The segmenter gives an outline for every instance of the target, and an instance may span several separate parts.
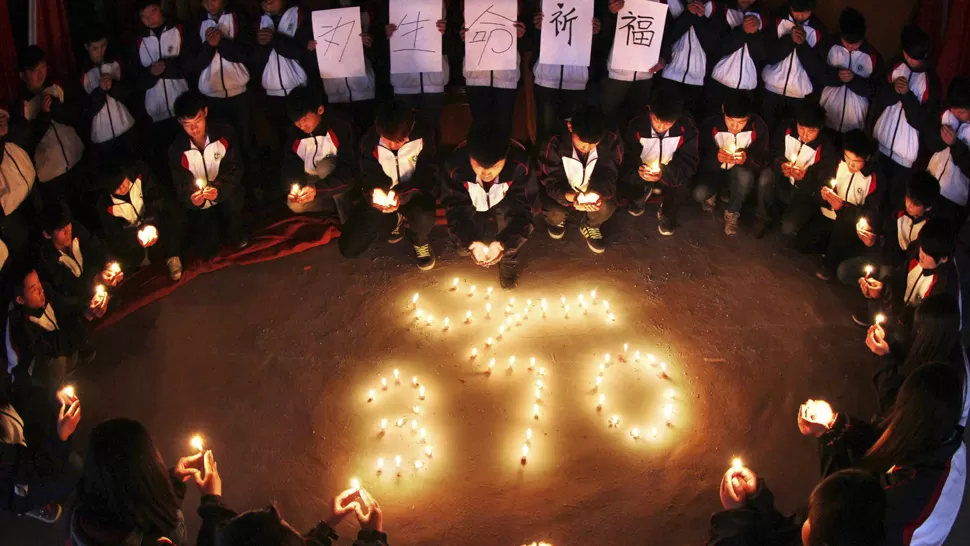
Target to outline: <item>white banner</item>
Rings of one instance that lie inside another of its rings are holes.
[[[592,0],[542,0],[543,19],[541,26],[541,37],[539,63],[543,64],[589,66],[592,46],[592,22],[594,15]]]
[[[518,0],[465,0],[464,9],[465,33],[465,52],[464,69],[470,71],[511,70],[518,68],[517,45],[517,32],[514,25],[517,19]]]
[[[624,8],[617,14],[617,25],[610,62],[610,69],[646,72],[655,66],[659,59],[668,6],[653,0],[625,0]]]
[[[403,73],[438,72],[443,71],[442,60],[442,35],[436,27],[436,22],[443,17],[443,9],[442,0],[390,0],[389,9],[389,23],[398,27],[390,39],[391,74]]]
[[[361,27],[360,8],[354,7],[312,11],[312,24],[313,38],[316,42],[315,50],[321,78],[334,78],[357,77],[366,75],[366,69],[362,42],[360,37]]]

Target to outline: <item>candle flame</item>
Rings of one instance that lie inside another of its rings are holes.
[[[743,463],[741,458],[737,457],[736,457],[732,459],[732,468],[734,472],[740,471],[743,467]]]
[[[353,477],[350,481],[351,489],[357,490],[360,489],[360,483],[359,479]]]
[[[204,445],[202,436],[198,434],[195,435],[190,438],[190,446],[194,449],[200,452],[204,452]]]
[[[881,314],[877,314],[875,318],[875,325],[880,325],[884,323],[886,319],[885,315]]]

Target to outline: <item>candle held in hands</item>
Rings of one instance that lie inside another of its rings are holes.
[[[195,182],[196,185],[199,190],[203,190],[206,186],[206,183],[201,178],[197,178]]]
[[[158,237],[158,231],[154,226],[150,225],[145,225],[137,232],[137,236],[140,243],[143,247],[149,244],[150,242]]]
[[[195,435],[190,438],[190,446],[194,449],[200,452],[204,452],[204,445],[202,436],[198,434]]]

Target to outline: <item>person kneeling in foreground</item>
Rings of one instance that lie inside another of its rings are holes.
[[[466,142],[459,145],[445,165],[442,200],[450,230],[460,249],[469,252],[474,262],[481,267],[499,266],[500,285],[504,288],[513,288],[517,281],[517,255],[533,231],[531,199],[535,192],[534,178],[528,166],[529,158],[523,146],[500,131],[486,127],[477,127],[472,129]],[[497,234],[491,237],[485,225],[493,216],[497,226]]]
[[[544,215],[550,237],[559,240],[565,235],[565,223],[568,215],[573,211],[578,211],[584,216],[580,229],[591,251],[601,255],[606,249],[600,228],[612,215],[616,207],[615,196],[619,168],[623,154],[622,143],[616,133],[607,131],[602,114],[598,108],[589,106],[579,109],[548,141],[540,158],[541,171],[538,175],[544,191],[541,195]]]
[[[883,524],[886,508],[886,499],[877,477],[869,472],[857,469],[844,470],[831,475],[817,485],[810,495],[808,517],[800,527],[793,518],[784,517],[774,506],[774,497],[763,479],[758,478],[749,468],[730,468],[723,477],[720,488],[720,499],[725,510],[711,516],[709,546],[872,546],[880,543],[884,533]]]
[[[341,254],[346,257],[358,257],[379,237],[387,237],[390,244],[403,240],[404,220],[408,222],[410,239],[414,248],[419,269],[425,271],[433,268],[436,260],[430,245],[429,236],[435,222],[436,203],[433,194],[437,179],[435,137],[432,130],[415,118],[415,110],[398,100],[382,104],[376,112],[376,124],[365,134],[361,143],[361,181],[363,198],[353,212],[338,241]]]

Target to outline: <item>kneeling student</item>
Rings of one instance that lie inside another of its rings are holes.
[[[115,287],[123,280],[124,274],[121,269],[116,269],[106,256],[101,241],[86,230],[81,223],[74,220],[69,208],[60,202],[47,206],[42,214],[41,225],[43,239],[37,252],[38,266],[37,270],[43,280],[48,283],[68,301],[72,303],[88,301],[96,292],[96,286]]]
[[[617,134],[607,130],[603,116],[597,108],[585,107],[578,110],[572,118],[566,121],[544,146],[540,161],[541,172],[537,174],[543,187],[542,200],[543,212],[551,239],[561,239],[564,235],[567,216],[573,211],[581,212],[583,219],[580,229],[591,251],[598,254],[605,252],[606,247],[600,229],[602,225],[611,217],[616,207],[615,196],[618,174],[623,152],[622,143]]]
[[[468,252],[476,264],[483,267],[498,265],[501,287],[508,289],[515,287],[518,278],[517,257],[522,246],[533,232],[533,213],[530,199],[536,190],[534,176],[530,171],[528,155],[523,146],[502,132],[488,127],[474,127],[470,132],[468,140],[459,145],[445,164],[442,203],[445,209],[449,228],[460,249]],[[492,218],[497,225],[497,234],[486,228]]]
[[[697,185],[694,192],[694,199],[701,204],[704,211],[713,212],[717,204],[718,194],[726,181],[730,196],[724,215],[724,230],[727,235],[736,236],[741,209],[758,181],[757,196],[758,206],[756,231],[762,232],[768,217],[769,192],[773,190],[770,181],[764,181],[757,175],[767,162],[769,146],[768,127],[754,111],[750,98],[745,92],[727,91],[722,107],[722,114],[706,120],[700,131],[700,144],[702,155]]]
[[[795,118],[782,121],[772,139],[771,155],[775,157],[770,168],[763,169],[760,175],[759,185],[771,184],[773,188],[767,209],[770,214],[776,201],[781,203],[779,209],[784,209],[781,230],[784,235],[793,236],[809,221],[815,211],[814,194],[822,183],[820,179],[832,154],[831,143],[824,137],[825,110],[819,105],[808,101],[800,106]]]
[[[429,235],[434,225],[436,207],[434,195],[438,175],[435,163],[436,149],[434,132],[425,124],[416,118],[415,111],[402,101],[397,99],[380,106],[376,113],[376,124],[364,136],[361,143],[361,175],[362,199],[343,228],[338,243],[341,254],[347,257],[358,257],[378,238],[387,236],[390,243],[397,243],[404,238],[404,220],[409,224],[409,237],[414,248],[419,270],[431,270],[435,264],[435,257],[430,245]]]

